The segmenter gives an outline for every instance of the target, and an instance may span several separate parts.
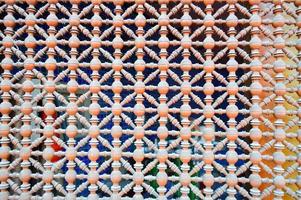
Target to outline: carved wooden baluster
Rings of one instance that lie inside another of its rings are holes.
[[[167,173],[165,171],[167,167],[166,162],[168,158],[168,153],[166,149],[167,144],[165,140],[168,136],[168,132],[166,128],[167,121],[168,119],[168,115],[169,109],[166,103],[167,99],[166,93],[167,94],[169,90],[169,86],[166,80],[167,78],[167,71],[169,67],[169,63],[167,59],[168,54],[167,50],[170,44],[167,36],[168,32],[167,27],[169,24],[169,18],[167,15],[168,8],[167,7],[169,0],[159,0],[160,8],[160,15],[158,19],[158,24],[160,27],[160,37],[158,42],[158,46],[160,49],[160,59],[158,63],[158,67],[160,71],[159,78],[160,76],[160,82],[158,85],[158,91],[160,95],[159,99],[160,103],[157,108],[157,112],[159,116],[159,123],[160,125],[157,131],[158,137],[160,140],[159,144],[159,149],[157,153],[157,158],[159,162],[158,167],[159,172],[157,174],[156,181],[159,186],[157,189],[159,195],[158,199],[165,199],[165,194],[167,190],[165,187],[167,183],[168,179]]]
[[[44,192],[43,198],[49,200],[53,198],[53,186],[51,183],[53,179],[53,172],[50,170],[53,166],[52,160],[54,156],[54,149],[52,148],[53,142],[52,137],[55,131],[53,125],[54,121],[53,117],[56,113],[56,107],[54,103],[54,97],[53,93],[56,89],[54,81],[54,70],[58,67],[55,58],[54,59],[55,53],[55,48],[57,45],[57,41],[55,37],[56,32],[56,27],[58,24],[58,19],[56,16],[56,12],[57,10],[55,4],[58,1],[52,0],[49,1],[49,14],[46,19],[46,22],[49,28],[47,32],[49,36],[46,40],[46,46],[48,47],[47,54],[48,58],[45,62],[45,67],[47,70],[47,79],[44,89],[47,93],[46,92],[45,98],[47,102],[44,106],[44,111],[46,115],[46,125],[43,130],[43,134],[46,139],[44,141],[45,148],[43,151],[43,158],[46,162],[44,164],[45,171],[43,176],[43,180],[45,184],[43,187]]]
[[[12,57],[13,53],[12,48],[14,46],[14,42],[12,38],[14,32],[14,28],[16,24],[16,20],[13,15],[15,11],[14,11],[13,7],[14,1],[5,1],[6,5],[5,10],[6,14],[4,18],[4,24],[5,28],[4,33],[5,37],[2,40],[2,44],[4,48],[3,55],[4,53],[4,58],[1,62],[1,66],[3,70],[1,83],[0,88],[2,93],[1,98],[2,102],[0,105],[0,111],[2,115],[1,118],[0,131],[1,141],[0,139],[1,147],[0,156],[1,160],[0,165],[1,169],[1,186],[0,199],[8,199],[9,195],[9,190],[10,186],[8,183],[9,176],[10,170],[9,172],[10,160],[9,162],[10,152],[11,148],[9,147],[11,143],[9,136],[11,127],[10,126],[11,118],[9,115],[11,111],[12,104],[10,102],[11,98],[10,92],[12,89],[12,85],[11,80],[12,76],[11,72],[13,69],[13,62]]]
[[[259,15],[259,1],[250,0],[252,16],[250,17],[251,35],[250,45],[251,51],[252,62],[250,64],[250,69],[252,73],[251,78],[252,83],[250,87],[250,91],[252,96],[252,105],[250,109],[250,114],[252,118],[251,122],[252,128],[250,131],[250,137],[252,141],[251,145],[252,151],[250,154],[250,160],[253,165],[249,168],[253,173],[249,176],[249,180],[252,187],[250,191],[251,194],[254,199],[259,200],[261,193],[259,189],[262,180],[259,174],[261,170],[260,165],[261,159],[261,155],[259,151],[260,147],[260,143],[259,142],[262,137],[262,134],[259,128],[261,124],[260,118],[262,114],[262,110],[260,106],[260,97],[263,91],[263,88],[260,82],[262,78],[261,77],[260,72],[262,69],[262,64],[260,61],[260,56],[261,40],[259,37],[260,32],[261,18]]]
[[[204,1],[206,7],[205,10],[206,14],[204,20],[204,26],[206,27],[205,31],[206,37],[204,41],[205,55],[205,61],[203,65],[203,69],[206,73],[204,76],[205,82],[203,91],[206,96],[204,99],[205,105],[203,108],[203,114],[205,118],[204,123],[204,128],[202,131],[202,138],[204,141],[203,145],[205,150],[203,154],[203,158],[204,166],[205,173],[203,177],[203,181],[205,186],[204,190],[205,198],[209,200],[211,199],[214,192],[211,187],[213,186],[214,182],[214,177],[212,173],[213,169],[214,169],[212,165],[215,158],[212,150],[214,146],[213,143],[215,139],[214,123],[212,119],[214,115],[214,110],[212,106],[213,100],[214,100],[212,96],[215,92],[215,88],[212,82],[213,78],[212,72],[215,70],[215,64],[212,59],[214,55],[212,50],[215,46],[215,42],[213,41],[211,36],[213,32],[213,27],[215,22],[212,14],[213,10],[212,5],[215,1]]]
[[[144,160],[144,146],[143,139],[145,132],[143,127],[144,123],[145,108],[143,104],[144,99],[143,94],[145,91],[145,85],[143,81],[144,77],[143,72],[145,68],[145,63],[143,59],[144,53],[143,48],[145,47],[144,28],[146,24],[146,20],[143,14],[145,10],[143,6],[144,1],[136,1],[137,5],[136,10],[138,14],[135,19],[135,24],[137,28],[136,32],[137,36],[136,38],[135,45],[137,49],[136,54],[137,59],[134,64],[135,69],[137,73],[136,72],[136,77],[137,81],[134,86],[134,90],[136,94],[135,101],[136,99],[136,104],[134,107],[134,113],[136,116],[135,122],[136,126],[134,130],[135,144],[136,148],[134,152],[133,157],[136,163],[134,164],[135,172],[133,175],[133,180],[135,185],[134,188],[135,195],[134,196],[135,199],[144,199],[142,194],[143,190],[142,184],[144,181],[144,174],[142,173],[143,167],[142,161]]]
[[[192,64],[189,58],[190,54],[189,50],[192,44],[190,37],[190,27],[192,24],[191,17],[189,14],[190,9],[189,6],[189,2],[185,1],[182,1],[183,5],[182,9],[183,13],[181,20],[181,22],[183,37],[181,41],[181,45],[183,49],[182,55],[183,59],[180,66],[183,73],[182,76],[183,81],[181,85],[182,100],[183,104],[180,108],[180,114],[182,119],[181,121],[182,127],[180,131],[181,135],[181,147],[180,158],[182,162],[181,169],[182,170],[180,176],[180,182],[182,186],[180,190],[182,195],[181,194],[181,199],[189,199],[188,195],[190,191],[189,185],[191,184],[191,178],[189,174],[190,167],[189,163],[191,159],[190,145],[189,141],[191,134],[190,126],[190,122],[189,118],[191,114],[191,108],[189,104],[190,100],[189,95],[191,91],[190,77],[189,73],[192,68]]]
[[[227,121],[228,128],[226,131],[228,142],[227,144],[228,150],[226,154],[226,159],[229,165],[227,167],[228,173],[226,177],[226,182],[228,186],[227,191],[228,194],[227,199],[236,199],[235,195],[237,192],[235,188],[238,184],[238,180],[235,173],[237,169],[235,165],[238,160],[238,156],[236,152],[237,146],[235,142],[237,138],[238,134],[236,127],[237,123],[235,119],[238,114],[238,108],[236,105],[237,100],[236,95],[238,92],[238,86],[235,80],[237,79],[236,72],[238,68],[238,65],[234,65],[230,66],[226,66],[229,73],[228,77],[227,77],[229,81],[227,87],[227,91],[228,97],[227,99],[228,105],[226,108],[226,114],[229,120]],[[226,20],[226,24],[228,28],[228,34],[229,36],[227,42],[227,48],[229,49],[228,54],[229,60],[235,63],[238,61],[235,61],[236,53],[235,51],[238,46],[238,42],[235,36],[237,32],[235,28],[238,24],[238,20],[236,16],[236,10],[235,6],[232,1],[227,1],[229,4],[228,11],[229,15]]]
[[[89,87],[91,94],[91,103],[89,107],[89,112],[91,116],[90,121],[89,135],[90,139],[89,143],[91,147],[88,152],[88,157],[90,161],[89,165],[90,169],[88,176],[88,183],[90,184],[88,188],[90,193],[88,196],[88,199],[98,199],[99,197],[97,191],[99,188],[96,183],[99,181],[99,175],[97,171],[99,165],[98,161],[100,154],[98,147],[99,142],[97,138],[100,134],[100,131],[98,127],[99,121],[98,116],[101,112],[101,108],[99,104],[99,98],[98,94],[101,90],[101,86],[99,82],[100,77],[99,72],[101,68],[101,64],[99,58],[100,52],[99,54],[99,49],[101,46],[101,41],[99,37],[101,33],[99,28],[102,26],[102,20],[99,15],[100,11],[99,1],[93,1],[93,16],[91,20],[91,25],[93,28],[92,32],[93,36],[91,40],[90,44],[93,49],[92,54],[93,58],[90,63],[90,68],[92,72],[91,76],[92,80]]]
[[[75,160],[77,157],[77,151],[75,148],[76,142],[74,138],[77,134],[77,120],[75,116],[78,112],[78,105],[76,104],[77,98],[76,93],[78,90],[77,75],[76,71],[79,67],[79,63],[77,59],[78,54],[77,49],[79,46],[79,40],[77,36],[78,32],[78,27],[80,24],[80,19],[78,14],[79,10],[78,5],[81,2],[77,0],[72,0],[71,3],[72,3],[71,14],[69,17],[69,24],[71,27],[71,31],[70,29],[71,36],[69,39],[68,44],[71,49],[70,52],[70,58],[68,61],[68,69],[71,71],[68,75],[70,79],[67,85],[67,89],[69,93],[69,102],[66,108],[66,111],[68,115],[68,120],[67,118],[68,125],[66,129],[66,134],[68,137],[68,142],[67,140],[68,147],[66,150],[67,167],[68,169],[66,173],[65,178],[68,184],[66,187],[68,193],[66,198],[72,200],[76,198],[76,194],[74,192],[76,188],[75,184],[76,178],[76,173],[75,169],[76,165]]]
[[[113,41],[113,48],[115,49],[114,56],[114,60],[112,64],[112,67],[114,71],[114,81],[112,87],[114,94],[114,103],[112,107],[112,112],[114,116],[113,119],[114,126],[120,126],[121,119],[120,116],[122,113],[121,98],[120,94],[123,88],[122,84],[120,80],[122,76],[120,72],[123,68],[123,64],[121,58],[122,55],[121,50],[123,47],[123,40],[121,39],[122,31],[123,19],[121,15],[122,11],[123,0],[119,1],[114,1],[115,9],[115,15],[113,19],[113,23],[115,30],[115,37]],[[122,179],[120,169],[121,165],[120,161],[122,154],[120,147],[121,141],[120,143],[119,137],[121,137],[121,134],[119,135],[116,134],[112,143],[113,147],[111,154],[113,162],[112,167],[111,180],[113,184],[111,188],[112,192],[113,190],[112,199],[118,199],[120,198],[119,194],[118,194],[121,188],[119,184]]]
[[[22,169],[20,172],[20,180],[23,182],[20,188],[22,191],[20,198],[30,198],[29,190],[31,186],[29,182],[31,178],[31,171],[29,168],[31,165],[30,161],[29,161],[32,151],[30,147],[31,141],[30,137],[31,135],[31,116],[33,113],[33,105],[31,104],[32,96],[32,91],[34,90],[34,86],[32,82],[34,75],[33,71],[35,67],[35,62],[33,58],[35,54],[36,41],[34,37],[35,30],[34,26],[36,22],[34,15],[36,9],[35,8],[36,1],[27,1],[28,6],[26,10],[28,14],[25,19],[25,23],[27,26],[26,32],[29,33],[25,39],[25,47],[27,48],[26,55],[26,59],[24,62],[24,67],[26,71],[24,75],[25,80],[22,86],[22,89],[25,94],[23,96],[24,101],[21,106],[21,111],[24,115],[22,118],[22,125],[20,133],[22,137],[23,137],[21,141],[22,147],[20,150],[20,156],[22,160],[21,165]]]
[[[274,78],[276,83],[274,86],[274,91],[276,95],[274,101],[276,105],[275,105],[273,109],[275,118],[274,125],[276,129],[274,134],[278,134],[278,132],[283,132],[285,135],[285,131],[284,129],[285,123],[283,120],[286,116],[286,109],[283,104],[284,104],[284,100],[283,96],[286,91],[281,89],[286,87],[283,83],[285,79],[284,72],[286,68],[286,65],[283,59],[285,55],[283,49],[285,45],[285,41],[283,37],[284,30],[283,29],[285,22],[284,18],[282,14],[283,10],[281,1],[275,1],[273,10],[274,14],[272,24],[274,28],[273,32],[275,37],[274,44],[274,48],[275,50],[274,55],[275,59],[274,66],[274,70],[276,74]],[[286,157],[283,151],[285,147],[282,141],[277,141],[274,145],[275,151],[273,154],[273,160],[275,164],[273,170],[275,174],[273,181],[275,188],[273,191],[275,200],[279,200],[283,199],[284,194],[283,190],[285,186],[285,177],[282,175],[285,171],[282,165],[286,162]]]

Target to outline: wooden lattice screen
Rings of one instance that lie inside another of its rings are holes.
[[[301,0],[69,0],[0,0],[0,97],[0,145],[0,199],[42,200],[109,199],[225,199],[229,200],[238,199],[301,199],[301,84],[301,62]]]

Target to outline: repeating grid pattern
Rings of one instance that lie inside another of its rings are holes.
[[[1,98],[0,199],[131,199],[271,199],[301,199],[301,134],[300,129],[301,105],[301,69],[299,61],[301,48],[301,0],[246,0],[101,0],[2,0],[0,4],[0,57],[1,63],[0,90]]]

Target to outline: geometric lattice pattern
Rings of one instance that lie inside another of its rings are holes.
[[[2,0],[0,4],[0,60],[1,64],[0,89],[0,131],[1,137],[0,159],[0,199],[46,199],[151,199],[301,199],[301,83],[301,52],[301,0],[85,0]]]

